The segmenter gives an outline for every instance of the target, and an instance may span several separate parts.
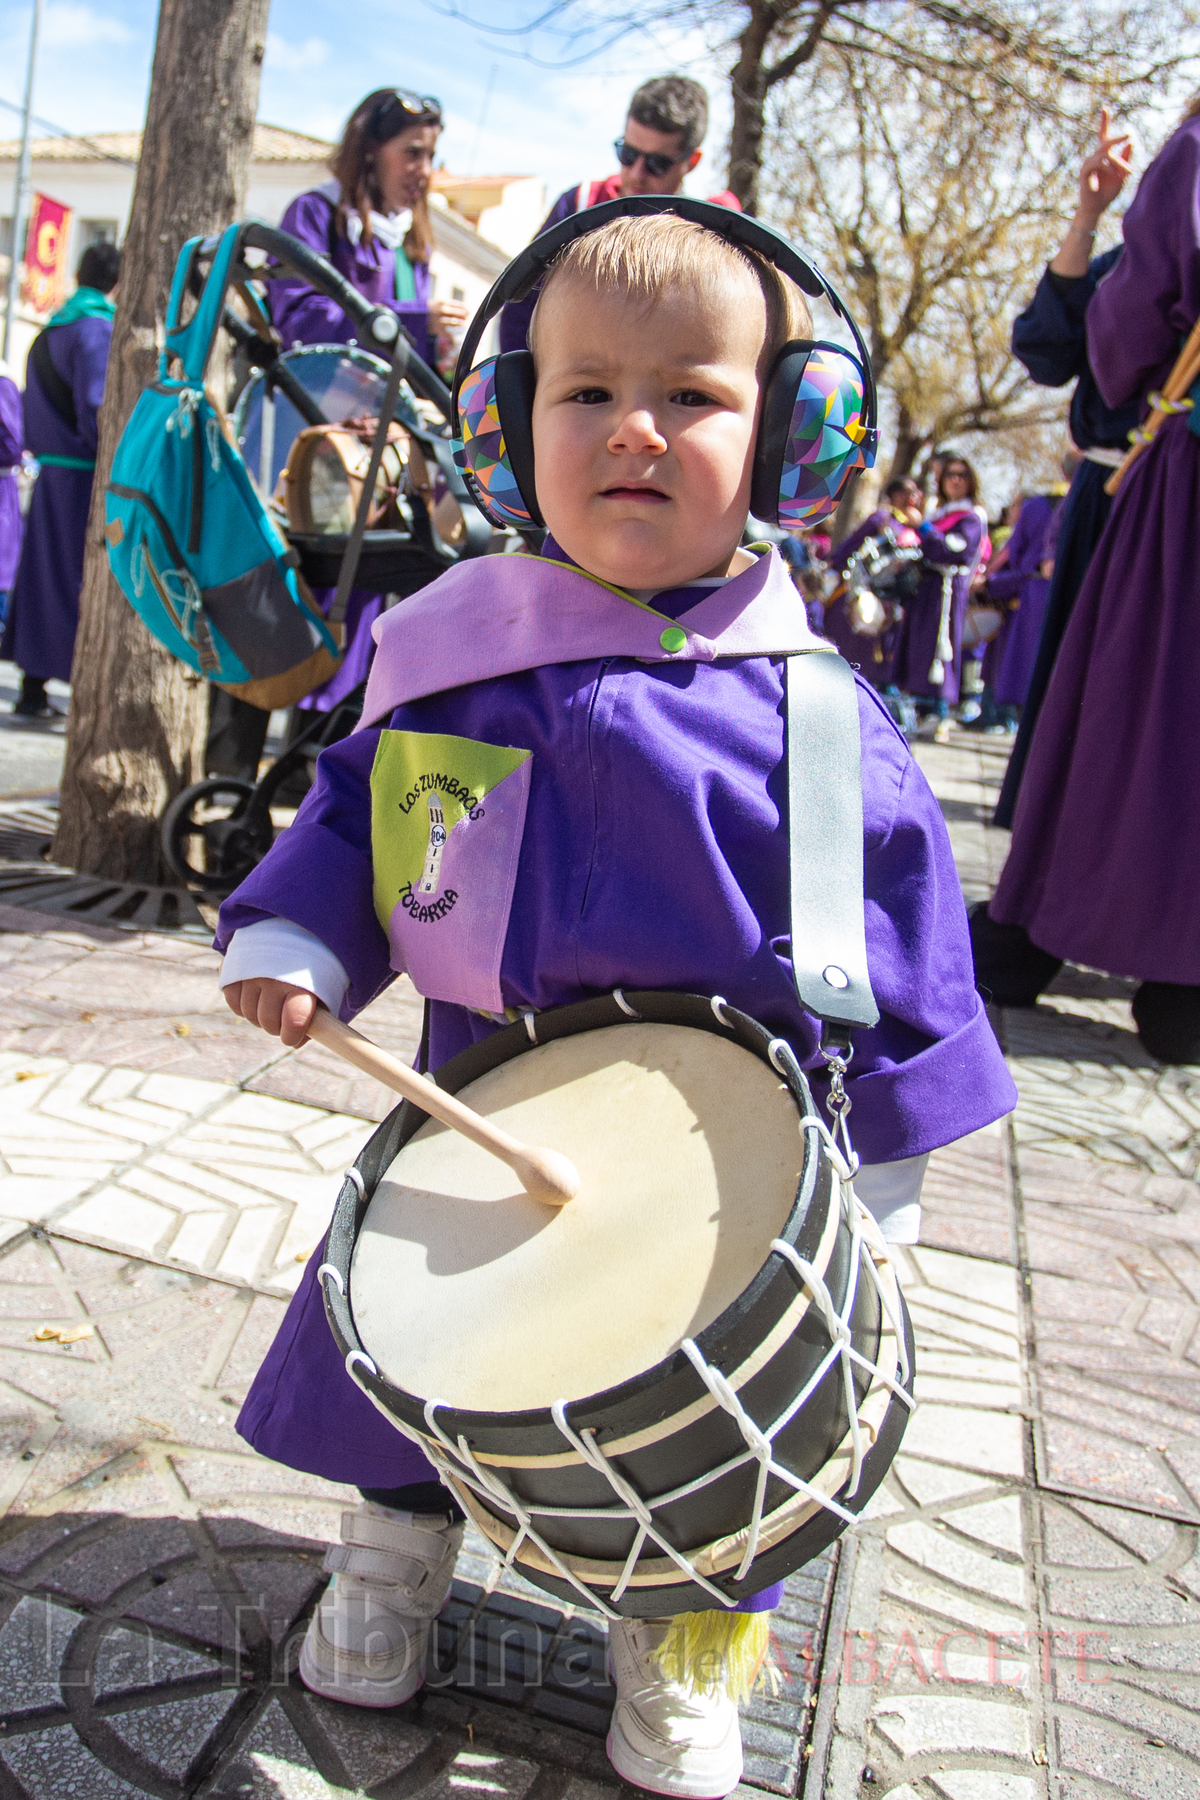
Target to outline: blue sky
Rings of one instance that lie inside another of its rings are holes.
[[[696,38],[641,35],[580,69],[548,70],[504,51],[494,39],[435,10],[434,0],[364,0],[335,8],[308,0],[273,0],[259,111],[263,120],[324,136],[334,136],[355,101],[374,86],[393,83],[435,93],[443,100],[448,122],[441,147],[444,164],[461,172],[530,173],[544,177],[553,194],[579,179],[603,176],[615,166],[611,149],[630,90],[650,74],[678,69],[705,79],[715,107],[709,154],[688,189],[701,195],[723,185],[728,106],[720,69]],[[44,8],[33,110],[53,123],[82,132],[137,128],[143,117],[156,12],[151,0],[48,0]],[[20,102],[30,19],[29,6],[4,6],[0,20],[0,100]],[[494,23],[518,25],[534,11],[533,0],[474,0]],[[0,138],[17,135],[17,115],[6,108],[0,110]]]

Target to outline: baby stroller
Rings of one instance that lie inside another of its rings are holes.
[[[224,304],[220,324],[234,348],[235,388],[230,424],[247,474],[266,506],[287,486],[287,521],[277,501],[271,512],[309,589],[337,589],[327,617],[341,620],[352,587],[385,593],[391,605],[420,589],[461,559],[504,550],[512,534],[497,533],[476,509],[450,453],[450,390],[417,354],[393,311],[366,302],[324,258],[283,231],[252,222],[239,227],[235,255],[221,271],[228,289],[240,296],[245,315]],[[312,711],[275,762],[257,783],[214,775],[182,791],[166,810],[159,825],[164,859],[178,883],[215,901],[226,896],[265,855],[276,833],[271,806],[307,787],[319,750],[349,734],[362,710],[362,685],[328,711]],[[335,300],[355,326],[358,344],[282,348],[267,316],[264,281],[283,274],[299,275],[317,291]],[[319,457],[293,456],[304,433],[352,420],[358,433],[353,455],[340,464],[318,433]],[[199,296],[228,233],[193,246],[187,284]],[[421,480],[401,478],[390,490],[389,520],[381,528],[373,519],[389,460],[402,456],[409,471],[419,465]],[[302,495],[287,482],[292,462],[305,471]]]

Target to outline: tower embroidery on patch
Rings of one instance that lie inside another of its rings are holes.
[[[440,884],[440,868],[444,849],[448,835],[445,825],[443,804],[441,794],[436,790],[429,794],[427,802],[430,820],[429,838],[423,871],[417,885],[417,892],[424,895],[436,894]]]

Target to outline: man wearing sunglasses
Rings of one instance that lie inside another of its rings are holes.
[[[685,176],[699,164],[708,123],[708,99],[703,85],[690,78],[672,75],[647,81],[632,96],[623,133],[614,146],[620,168],[604,180],[581,183],[560,195],[538,234],[586,208],[614,198],[650,194],[674,194],[680,190]],[[525,349],[528,328],[537,296],[537,289],[525,299],[505,307],[500,318],[500,342],[502,350]],[[736,197],[727,191],[710,196],[711,201],[740,210]]]

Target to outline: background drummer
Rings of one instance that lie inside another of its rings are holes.
[[[501,868],[512,871],[510,904],[431,975],[430,1060],[434,1066],[497,1027],[468,997],[495,978],[502,1007],[538,1010],[619,986],[722,994],[789,1040],[806,1069],[820,1067],[816,1021],[800,1009],[791,973],[782,662],[769,654],[672,664],[617,657],[584,661],[566,656],[485,680],[451,679],[444,691],[391,708],[321,756],[314,789],[297,821],[222,909],[223,986],[231,1008],[288,1044],[301,1044],[319,1000],[349,1018],[395,975],[373,900],[374,858],[386,856],[387,824],[372,838],[372,773],[382,743],[435,746],[440,767],[482,770],[528,756],[527,802],[492,809],[500,836],[464,838],[455,886],[499,892]],[[774,551],[763,564],[738,546],[747,516],[763,371],[782,342],[811,331],[803,296],[774,269],[697,224],[664,216],[617,219],[574,243],[548,275],[531,328],[537,383],[532,415],[538,498],[551,532],[544,551],[578,589],[578,573],[635,595],[674,620],[726,583],[742,629],[750,629],[764,584],[788,582]],[[851,1087],[863,1195],[892,1241],[914,1241],[927,1153],[1006,1114],[1016,1097],[973,983],[965,915],[945,827],[933,796],[878,699],[860,682],[867,952],[881,1022],[857,1042]],[[429,1622],[447,1592],[461,1530],[420,1451],[386,1422],[346,1374],[323,1314],[315,1253],[238,1423],[255,1448],[291,1466],[361,1486],[368,1504],[345,1516],[336,1576],[308,1630],[300,1672],[320,1693],[357,1704],[396,1705],[420,1686]],[[681,1796],[725,1796],[742,1772],[738,1710],[727,1692],[698,1693],[668,1679],[655,1661],[669,1622],[619,1619],[609,1631],[618,1696],[608,1750],[626,1779]],[[472,564],[483,631],[502,560]],[[401,606],[384,623],[403,666],[407,627]],[[741,1605],[745,1612],[771,1607],[776,1589]],[[451,660],[474,649],[455,637]]]

